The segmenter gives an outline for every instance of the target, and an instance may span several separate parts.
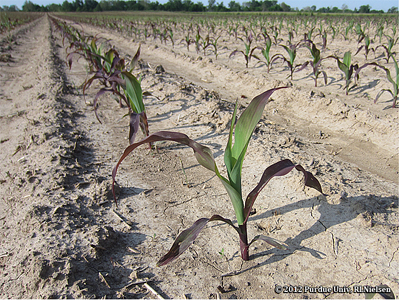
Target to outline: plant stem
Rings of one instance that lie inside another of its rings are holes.
[[[240,232],[239,234],[240,240],[240,244],[241,256],[244,261],[248,261],[249,259],[249,255],[248,250],[249,246],[247,236],[247,224],[245,223],[241,225],[239,225]]]

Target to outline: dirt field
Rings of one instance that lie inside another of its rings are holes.
[[[230,200],[218,179],[198,164],[189,148],[172,143],[157,143],[158,153],[142,146],[124,161],[116,178],[120,188],[117,208],[110,193],[111,171],[128,143],[128,119],[123,117],[126,112],[108,95],[101,98],[99,111],[102,124],[97,121],[91,104],[96,93],[95,85],[84,95],[79,87],[88,76],[84,59],[74,62],[70,71],[65,64],[66,53],[60,35],[51,27],[48,16],[37,21],[13,31],[12,44],[1,36],[0,87],[0,225],[0,298],[157,298],[150,288],[164,298],[365,298],[364,294],[342,292],[275,293],[276,286],[343,288],[386,284],[399,297],[398,180],[398,108],[391,108],[388,93],[375,105],[373,100],[380,89],[390,87],[380,71],[366,67],[357,87],[346,96],[342,90],[344,81],[334,62],[326,67],[330,72],[329,84],[314,88],[310,69],[295,73],[293,81],[289,81],[283,65],[279,64],[268,74],[253,61],[246,70],[242,58],[228,59],[229,51],[222,52],[217,59],[187,51],[185,45],[168,46],[155,41],[142,43],[141,62],[136,72],[142,75],[142,89],[153,94],[145,98],[150,131],[166,130],[179,131],[212,149],[219,168],[223,170],[223,160],[234,103],[239,98],[239,114],[253,97],[270,88],[290,84],[290,88],[275,92],[251,141],[243,167],[243,194],[247,195],[258,182],[265,168],[286,157],[302,165],[319,179],[326,197],[302,185],[302,175],[295,171],[284,177],[274,178],[263,191],[255,203],[256,213],[249,218],[249,237],[259,234],[268,235],[286,243],[289,250],[278,250],[261,241],[250,248],[250,261],[241,261],[238,234],[226,225],[214,223],[203,230],[194,244],[179,259],[164,267],[156,267],[156,262],[168,251],[177,235],[199,218],[220,214],[226,218],[235,219]],[[124,56],[134,56],[138,45],[129,38],[83,24],[82,28],[87,34],[103,36]],[[342,56],[349,42],[339,40],[326,51]],[[165,71],[160,73],[158,65],[162,65]],[[364,61],[362,54],[354,59]]]

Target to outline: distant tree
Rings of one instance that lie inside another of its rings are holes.
[[[83,9],[83,1],[81,0],[75,0],[75,2],[73,4],[73,9],[76,11],[82,11]]]
[[[101,0],[99,4],[100,4],[100,7],[102,11],[110,11],[112,6],[111,7],[111,3],[110,2],[105,0]]]
[[[341,7],[342,12],[346,12],[347,9],[348,11],[348,6],[345,4],[344,3]]]
[[[61,4],[61,11],[66,12],[72,11],[73,9],[71,2],[70,4],[67,0],[63,0],[65,1]]]
[[[278,1],[274,1],[266,0],[261,3],[261,10],[264,11],[268,11],[272,6],[276,5]]]
[[[274,5],[267,10],[271,11],[283,11],[282,7],[281,6],[281,5],[276,4]]]
[[[58,12],[62,11],[61,6],[60,4],[56,4],[52,3],[53,4],[50,4],[45,7],[46,11],[51,12]]]
[[[311,11],[315,12],[316,10],[316,6],[314,5],[311,6]]]
[[[9,9],[8,11],[13,12],[19,11],[19,8],[15,5],[11,5],[10,4]]]
[[[237,2],[233,0],[229,2],[228,6],[231,12],[232,11],[240,11],[241,9],[241,7],[240,3]]]
[[[161,4],[157,1],[153,2],[150,2],[148,5],[148,9],[150,10],[154,10],[154,11],[158,10],[162,10],[162,4]]]
[[[102,6],[98,3],[94,10],[92,11],[97,12],[101,12],[102,11],[101,7]]]
[[[209,11],[213,11],[216,1],[217,0],[208,0],[208,9]]]
[[[390,13],[398,13],[399,12],[398,7],[394,6],[390,8],[390,10],[389,8],[387,12]]]
[[[371,9],[370,5],[364,5],[360,6],[360,7],[358,12],[361,13],[369,13]]]
[[[40,6],[36,4],[35,4],[28,0],[27,2],[26,0],[22,7],[22,10],[25,12],[36,12],[40,11]]]
[[[283,1],[280,5],[283,11],[290,11],[291,9],[289,5],[288,5],[284,2]]]
[[[215,10],[219,12],[224,12],[229,10],[224,6],[224,5],[222,1],[216,5]]]
[[[96,0],[85,0],[85,2],[83,6],[83,11],[93,12],[96,7],[97,7],[98,3]]]

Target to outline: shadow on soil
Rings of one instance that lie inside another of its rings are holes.
[[[388,220],[387,216],[394,213],[394,209],[398,208],[399,200],[397,196],[385,197],[370,195],[371,196],[343,197],[339,204],[331,204],[327,203],[325,197],[321,200],[316,197],[292,203],[276,209],[266,211],[259,215],[249,218],[249,221],[254,221],[273,216],[277,211],[281,215],[302,208],[309,208],[317,212],[321,215],[311,227],[303,231],[293,238],[288,238],[285,242],[289,247],[288,251],[284,251],[274,248],[250,256],[251,260],[259,257],[270,256],[265,261],[253,266],[235,273],[235,275],[279,261],[294,253],[296,250],[308,252],[318,259],[322,259],[326,254],[314,249],[309,248],[301,245],[303,241],[326,231],[333,226],[351,221],[361,214],[365,222],[367,227],[383,226],[392,231],[398,231],[398,223],[394,224],[381,220]]]

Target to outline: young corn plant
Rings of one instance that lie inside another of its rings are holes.
[[[368,57],[368,55],[371,51],[375,53],[375,49],[374,48],[370,48],[370,43],[371,43],[370,39],[368,35],[365,35],[361,38],[364,39],[365,44],[362,46],[360,46],[355,55],[356,55],[363,49],[365,50],[364,54],[366,61]]]
[[[118,52],[114,49],[109,50],[102,58],[103,60],[102,68],[97,71],[94,76],[86,81],[84,85],[83,92],[90,87],[94,80],[99,80],[105,87],[99,90],[95,97],[93,104],[95,113],[98,120],[101,122],[97,112],[97,104],[100,97],[105,93],[110,92],[118,96],[120,100],[120,104],[124,101],[128,109],[128,114],[130,118],[130,122],[129,141],[131,145],[134,141],[140,125],[140,127],[143,133],[147,136],[149,135],[147,117],[143,100],[143,94],[140,81],[131,73],[140,55],[140,45],[136,54],[129,64],[125,64],[125,60],[119,57]]]
[[[393,88],[391,89],[383,89],[379,92],[378,93],[375,99],[374,103],[376,103],[381,95],[385,92],[389,92],[392,95],[393,99],[392,108],[395,108],[398,100],[399,88],[399,67],[397,62],[393,54],[391,56],[395,66],[396,77],[394,81],[392,77],[389,69],[385,68],[385,67],[380,65],[375,62],[367,63],[362,66],[356,70],[355,77],[357,78],[358,75],[362,69],[368,66],[374,66],[379,68],[385,71],[386,72],[386,76],[389,82],[392,84]]]
[[[181,43],[185,42],[186,44],[187,50],[189,53],[189,48],[190,44],[194,43],[194,40],[190,37],[190,33],[188,32],[184,39],[181,40]]]
[[[271,57],[270,56],[270,51],[272,44],[272,42],[268,35],[266,36],[265,37],[265,48],[259,47],[258,48],[265,59],[265,62],[264,62],[267,67],[267,73],[269,73],[272,65],[272,60],[274,59],[275,55]]]
[[[375,49],[375,54],[377,50],[377,49],[381,47],[384,48],[386,55],[385,59],[387,63],[389,63],[390,57],[396,53],[392,51],[393,46],[397,44],[399,40],[398,36],[395,40],[393,37],[386,35],[385,35],[387,39],[388,42],[387,45],[382,44],[382,45],[377,46]]]
[[[337,63],[339,68],[345,75],[345,85],[346,95],[348,95],[349,88],[351,81],[352,75],[355,70],[356,72],[359,67],[358,68],[358,64],[351,64],[351,52],[349,51],[344,54],[344,57],[342,61],[339,58],[335,56],[329,56],[329,58],[333,58],[337,60]],[[357,75],[358,77],[358,72]]]
[[[313,188],[322,193],[321,185],[317,179],[300,165],[296,165],[287,159],[278,162],[266,168],[259,182],[243,202],[241,181],[243,161],[252,135],[258,122],[261,118],[265,105],[267,104],[272,93],[285,87],[281,87],[266,91],[253,99],[237,121],[235,126],[237,103],[234,110],[227,144],[224,156],[224,161],[227,169],[228,179],[221,175],[210,149],[194,141],[184,134],[177,132],[159,131],[142,140],[127,147],[112,172],[113,182],[112,186],[115,201],[114,185],[118,168],[122,161],[134,150],[139,146],[146,143],[160,141],[173,141],[191,147],[199,164],[217,175],[226,190],[234,209],[238,226],[234,225],[232,221],[219,215],[214,215],[209,218],[202,218],[198,220],[189,228],[180,233],[169,250],[158,262],[158,266],[164,265],[176,259],[191,245],[208,222],[219,221],[229,224],[239,235],[241,257],[244,261],[249,259],[249,246],[259,239],[281,249],[286,249],[286,245],[270,237],[261,235],[255,236],[249,243],[247,231],[247,224],[252,208],[257,197],[269,181],[276,176],[284,176],[295,168],[304,174],[306,186]]]
[[[194,40],[195,44],[196,52],[198,54],[200,50],[200,43],[201,37],[200,33],[200,29],[198,26],[197,31],[195,38],[195,42]]]
[[[327,75],[325,71],[318,70],[320,69],[321,63],[324,58],[321,58],[320,54],[320,50],[316,48],[315,44],[313,43],[312,42],[312,47],[307,46],[313,58],[310,62],[311,67],[312,65],[314,78],[315,83],[315,87],[317,87],[317,81],[320,74],[322,74],[324,77],[325,86],[327,83]]]
[[[244,43],[245,47],[245,51],[241,50],[235,50],[230,54],[229,58],[230,58],[238,53],[242,53],[245,59],[246,63],[246,68],[248,68],[248,65],[251,59],[251,57],[256,57],[254,58],[258,59],[258,57],[252,53],[259,47],[255,47],[251,48],[251,45],[253,41],[253,36],[251,32],[246,38],[245,40],[239,37]]]
[[[281,46],[285,49],[289,56],[289,60],[284,56],[281,54],[276,54],[274,59],[272,59],[272,62],[276,61],[275,60],[280,58],[287,63],[288,66],[290,71],[290,76],[289,74],[288,78],[290,77],[291,80],[293,80],[293,74],[295,71],[298,72],[302,70],[307,66],[309,62],[307,60],[306,62],[302,64],[296,65],[294,63],[296,57],[297,49],[300,45],[303,42],[299,42],[299,43],[287,46],[285,45],[279,45]]]

